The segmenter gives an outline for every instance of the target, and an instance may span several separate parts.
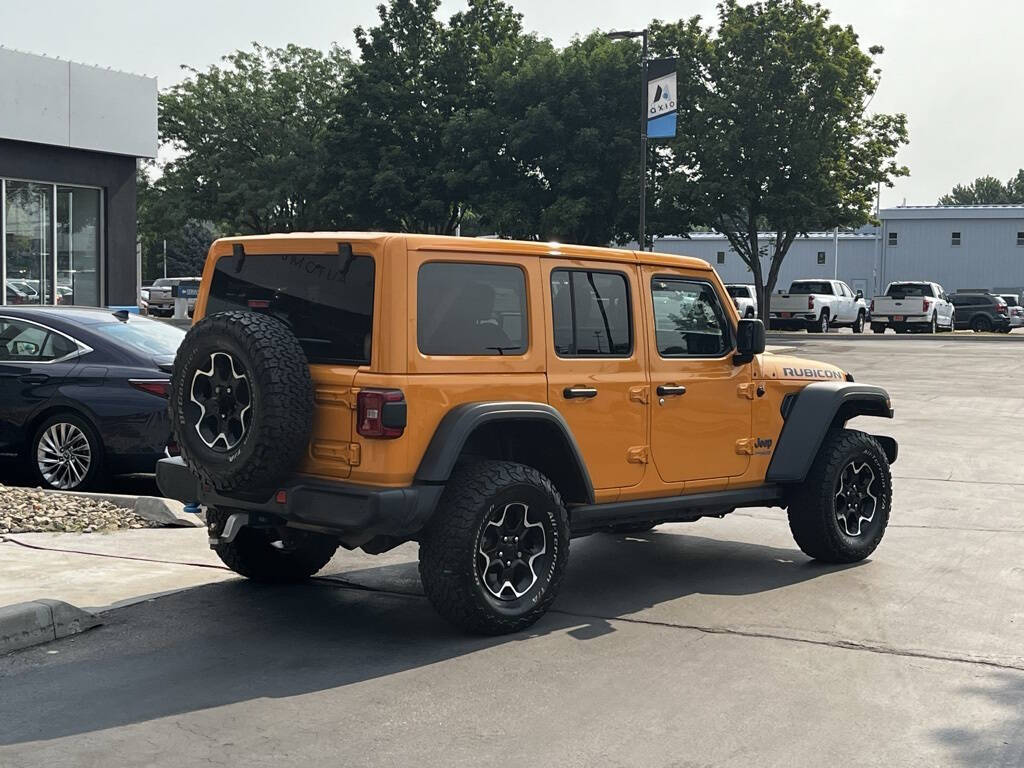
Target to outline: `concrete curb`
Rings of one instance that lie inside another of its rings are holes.
[[[57,494],[85,497],[102,501],[107,501],[118,507],[131,510],[144,519],[165,525],[179,527],[205,527],[205,523],[198,515],[185,512],[183,503],[174,500],[158,497],[67,491],[52,491]]]
[[[0,607],[0,653],[6,653],[80,633],[100,625],[102,622],[93,614],[59,600],[41,599],[38,600]]]

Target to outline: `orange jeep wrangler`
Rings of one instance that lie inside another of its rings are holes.
[[[845,428],[858,415],[892,417],[889,395],[832,365],[765,353],[765,331],[759,319],[739,319],[724,285],[705,261],[673,255],[543,243],[375,233],[319,233],[230,238],[213,243],[205,267],[193,325],[177,353],[169,401],[180,456],[159,462],[157,480],[166,496],[206,505],[211,545],[230,568],[252,579],[287,582],[312,576],[330,560],[339,545],[377,553],[416,540],[425,593],[443,616],[468,631],[503,634],[530,626],[552,604],[567,564],[571,537],[598,532],[643,532],[662,522],[690,521],[753,506],[786,507],[795,541],[808,556],[830,562],[858,562],[876,549],[889,519],[895,440]]]

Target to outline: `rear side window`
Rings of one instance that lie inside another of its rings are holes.
[[[562,357],[629,357],[632,352],[632,323],[628,281],[624,274],[616,272],[559,269],[551,272],[551,283],[554,343],[556,353]]]
[[[247,254],[218,259],[211,284],[206,314],[239,309],[261,312],[278,318],[288,325],[299,341],[310,363],[369,364],[371,351],[375,266],[372,257],[364,255],[318,254]]]
[[[711,285],[703,282],[666,278],[655,278],[651,285],[657,347],[661,357],[720,356],[731,350],[729,325],[718,297]]]
[[[516,266],[445,262],[432,262],[420,266],[417,284],[417,341],[420,352],[431,355],[523,355],[526,351],[528,342],[525,276],[523,270]]]

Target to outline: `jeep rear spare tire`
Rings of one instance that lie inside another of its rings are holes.
[[[306,357],[296,337],[282,321],[270,316],[244,311],[231,311],[207,316],[189,330],[177,353],[171,382],[170,405],[175,439],[186,464],[201,481],[220,491],[250,490],[271,488],[292,471],[306,450],[311,429],[313,409],[313,387]]]

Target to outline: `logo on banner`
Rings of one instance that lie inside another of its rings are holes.
[[[674,93],[676,85],[676,75],[675,72],[648,83],[648,119],[653,119],[676,109],[676,103]]]

